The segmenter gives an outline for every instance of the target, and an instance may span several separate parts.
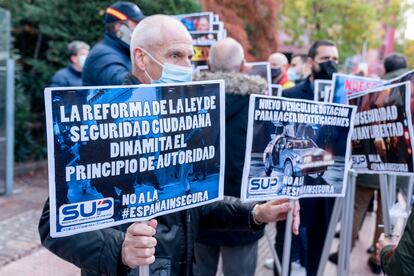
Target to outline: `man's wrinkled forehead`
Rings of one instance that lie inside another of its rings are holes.
[[[192,43],[187,41],[177,40],[173,41],[169,40],[170,41],[166,41],[162,42],[152,45],[151,50],[159,54],[164,55],[178,54],[187,55],[193,55],[194,50],[193,49]]]
[[[192,43],[176,42],[178,43],[171,43],[173,44],[169,45],[168,50],[169,52],[173,52],[182,51],[189,54],[193,53],[194,51]]]
[[[188,51],[192,51],[192,40],[191,36],[186,29],[179,26],[173,26],[175,27],[169,26],[170,27],[165,26],[165,28],[159,34],[158,39],[155,40],[152,46],[160,50],[168,51],[171,49]]]

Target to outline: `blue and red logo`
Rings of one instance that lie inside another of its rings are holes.
[[[59,222],[61,226],[66,226],[79,224],[111,218],[114,213],[114,203],[113,198],[108,197],[108,198],[86,201],[77,203],[69,204],[62,205],[59,209]]]

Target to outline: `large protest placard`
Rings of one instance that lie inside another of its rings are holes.
[[[256,201],[267,200],[282,197],[295,198],[308,197],[329,197],[344,196],[347,176],[347,170],[350,166],[350,148],[352,128],[352,123],[355,113],[355,107],[344,105],[283,98],[279,97],[261,96],[251,95],[250,103],[245,163],[243,174],[241,197],[243,201]],[[262,143],[266,141],[265,151],[260,152],[254,152],[255,143]]]
[[[350,96],[349,103],[358,107],[354,125],[354,131],[352,139],[352,158],[353,168],[360,173],[386,173],[404,175],[413,174],[413,136],[410,106],[410,82],[404,82],[375,88],[364,93]]]
[[[332,80],[320,80],[316,79],[314,83],[314,101],[327,102],[329,102],[332,89]]]
[[[224,156],[224,81],[207,81],[169,85],[151,85],[112,87],[48,88],[45,91],[49,173],[50,223],[52,237],[60,237],[135,221],[143,221],[161,215],[209,203],[221,199],[223,194]]]
[[[332,91],[330,97],[330,102],[337,103],[346,104],[348,101],[348,97],[354,93],[356,93],[376,87],[385,83],[385,81],[383,80],[350,75],[335,73],[333,76],[333,84]]]

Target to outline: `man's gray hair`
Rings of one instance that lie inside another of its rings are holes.
[[[86,43],[82,41],[77,40],[73,40],[75,41],[70,42],[67,47],[68,52],[69,56],[77,55],[80,50],[83,49],[89,50],[90,48],[90,46]]]
[[[230,72],[232,71],[239,72],[241,64],[244,60],[244,55],[243,48],[240,43],[232,38],[227,38],[219,41],[211,47],[209,55],[209,64],[211,72],[220,71]]]

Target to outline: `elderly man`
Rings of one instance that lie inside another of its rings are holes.
[[[245,157],[248,111],[250,94],[266,94],[266,81],[258,76],[250,76],[243,74],[244,60],[244,54],[243,49],[239,42],[231,38],[227,38],[218,42],[211,47],[208,61],[210,72],[203,72],[195,77],[199,80],[205,80],[224,79],[226,86],[225,106],[226,116],[226,140],[225,182],[224,194],[230,196],[239,197],[241,192],[241,182]],[[223,273],[227,276],[239,275],[254,276],[257,258],[257,242],[263,235],[263,231],[258,231],[254,233],[235,231],[228,232],[216,231],[200,228],[195,249],[196,262],[194,268],[194,276],[216,275],[220,252],[223,260]]]
[[[136,267],[150,264],[150,275],[192,275],[194,239],[199,226],[210,228],[242,229],[251,231],[263,229],[263,223],[285,219],[288,211],[292,209],[291,205],[285,200],[253,205],[243,205],[235,198],[227,197],[224,201],[192,209],[161,216],[146,223],[125,224],[120,226],[75,235],[68,237],[52,239],[49,232],[49,205],[47,201],[39,225],[39,230],[42,244],[58,256],[76,265],[82,269],[82,275],[137,275]],[[191,36],[182,23],[171,17],[161,15],[149,16],[141,22],[133,32],[131,44],[132,73],[127,76],[126,83],[133,84],[163,82],[171,83],[191,79],[191,58],[193,53]],[[298,209],[295,206],[293,214],[296,219],[292,229],[297,233],[298,223]]]
[[[290,88],[294,86],[294,83],[288,79],[287,71],[289,67],[288,59],[287,58],[284,54],[280,53],[274,53],[269,56],[268,61],[270,63],[271,69],[271,73],[272,81],[274,84],[278,84],[282,86],[284,90],[285,89]]]

